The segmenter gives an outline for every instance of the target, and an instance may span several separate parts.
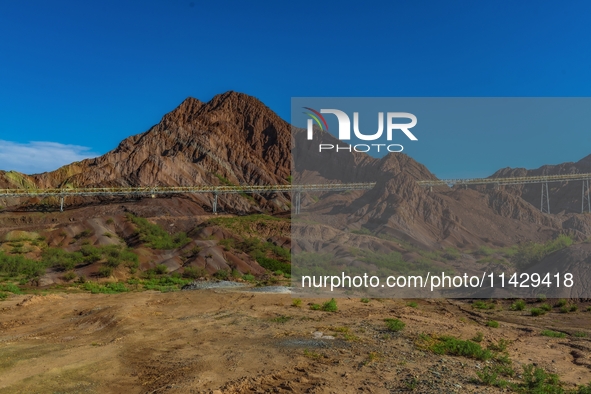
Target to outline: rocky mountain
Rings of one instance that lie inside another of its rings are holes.
[[[55,171],[29,176],[12,172],[0,174],[0,187],[25,187],[35,185],[42,188],[53,187],[162,186],[181,186],[207,184],[286,184],[290,173],[290,136],[288,124],[258,100],[247,95],[234,92],[229,92],[216,96],[206,104],[192,97],[187,99],[171,112],[165,115],[159,123],[144,133],[132,136],[122,141],[117,148],[100,157],[66,165]],[[239,211],[287,209],[288,197],[275,195],[256,196],[257,202],[239,195],[227,195],[220,202],[221,206],[229,205]],[[209,205],[212,199],[208,196],[197,195],[191,197],[200,204]],[[82,201],[69,201],[70,205]]]

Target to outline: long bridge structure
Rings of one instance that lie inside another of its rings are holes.
[[[265,185],[201,185],[195,186],[159,187],[112,187],[78,188],[71,187],[38,189],[34,188],[8,189],[0,189],[0,197],[56,197],[60,199],[60,210],[63,211],[65,197],[72,196],[121,196],[130,195],[156,197],[162,195],[208,193],[213,195],[212,210],[217,213],[218,194],[263,194],[275,192],[284,193],[292,193],[294,205],[294,213],[299,214],[301,210],[301,193],[320,191],[322,192],[372,189],[376,182],[367,183],[341,183],[307,184]],[[461,185],[466,187],[471,186],[492,184],[497,186],[504,185],[513,185],[537,183],[541,184],[541,196],[540,211],[550,214],[550,203],[548,183],[582,181],[582,189],[581,212],[591,212],[591,200],[590,185],[591,173],[578,174],[549,175],[522,177],[507,177],[485,178],[417,180],[418,185],[424,187],[445,186],[451,187]]]
[[[572,182],[581,181],[582,186],[581,213],[586,211],[591,213],[591,199],[589,181],[591,178],[591,173],[577,173],[573,174],[549,175],[518,177],[473,178],[469,179],[446,179],[422,180],[417,182],[420,186],[432,188],[434,186],[451,186],[461,185],[466,187],[471,186],[492,184],[497,186],[506,185],[535,184],[533,183],[541,184],[541,193],[540,208],[541,212],[550,213],[550,198],[549,194],[548,183],[563,182]]]

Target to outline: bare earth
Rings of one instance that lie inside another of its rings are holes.
[[[436,355],[416,345],[420,333],[455,335],[465,340],[471,338],[479,331],[484,333],[483,345],[503,338],[512,342],[507,349],[517,371],[521,364],[534,363],[556,374],[570,386],[591,382],[591,343],[588,337],[547,338],[539,334],[543,328],[570,333],[589,332],[591,313],[585,312],[586,304],[579,304],[579,312],[568,314],[551,313],[536,318],[508,310],[508,302],[499,304],[496,311],[475,311],[468,303],[446,300],[418,300],[416,308],[408,306],[406,300],[373,300],[366,304],[357,299],[339,299],[337,313],[310,310],[307,303],[326,301],[304,299],[301,307],[293,307],[291,295],[212,290],[165,293],[147,291],[112,295],[94,295],[83,293],[13,296],[0,304],[0,393],[242,393],[271,392],[350,393],[366,392],[375,393],[408,392],[411,388],[420,393],[503,392],[497,388],[471,383],[477,372],[487,363],[462,357]],[[400,318],[407,327],[400,333],[388,333],[384,318]],[[500,328],[488,328],[485,323],[491,319],[500,321]],[[313,334],[317,330],[336,339],[316,339]]]

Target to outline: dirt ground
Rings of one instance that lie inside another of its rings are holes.
[[[293,307],[291,295],[214,290],[198,290],[164,293],[147,291],[112,295],[79,293],[13,296],[0,304],[0,393],[261,393],[265,392],[328,393],[378,393],[415,392],[426,393],[503,392],[497,388],[474,383],[476,373],[488,363],[463,357],[437,355],[418,346],[417,339],[420,333],[453,335],[465,339],[473,338],[479,331],[484,334],[483,345],[503,339],[510,341],[507,351],[517,372],[522,364],[535,364],[557,374],[570,387],[591,381],[590,314],[581,303],[577,313],[562,314],[554,312],[534,318],[524,311],[508,311],[509,301],[501,302],[494,311],[475,310],[466,302],[447,300],[416,300],[417,307],[408,306],[408,300],[372,300],[366,304],[357,299],[339,299],[337,313],[310,310],[308,303],[326,301],[305,299],[300,307]],[[545,328],[567,333],[586,332],[588,337],[549,338],[539,334]],[[398,318],[407,324],[399,333],[388,332],[384,318]],[[499,328],[487,327],[486,322],[493,319],[501,323]]]

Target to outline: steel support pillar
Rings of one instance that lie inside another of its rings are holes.
[[[217,213],[218,196],[218,194],[216,193],[214,193],[214,198],[212,207],[213,209],[213,213]]]
[[[64,206],[64,198],[62,195],[60,198],[60,212],[63,212]]]
[[[582,212],[583,214],[585,212],[585,208],[587,208],[587,212],[591,213],[591,198],[589,186],[589,179],[587,179],[582,181]]]
[[[297,191],[295,195],[295,213],[296,215],[300,214],[301,210],[301,192],[299,191]]]
[[[550,203],[549,198],[548,183],[546,182],[542,183],[541,200],[541,212],[550,214]]]

